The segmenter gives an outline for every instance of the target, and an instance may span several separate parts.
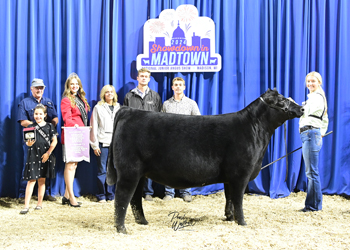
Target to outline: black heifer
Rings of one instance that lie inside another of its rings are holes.
[[[191,116],[151,112],[122,107],[116,116],[114,123],[114,132],[110,150],[107,174],[107,183],[111,185],[116,183],[115,208],[115,225],[118,232],[127,233],[124,224],[127,206],[130,202],[136,222],[140,224],[147,224],[142,207],[142,195],[145,176],[159,183],[179,189],[207,185],[215,183],[224,183],[226,200],[225,213],[227,220],[231,221],[236,220],[239,225],[246,225],[243,213],[242,204],[244,192],[248,182],[257,176],[261,168],[262,160],[272,135],[276,129],[287,120],[303,115],[302,107],[279,94],[276,90],[269,90],[240,112],[213,116]]]

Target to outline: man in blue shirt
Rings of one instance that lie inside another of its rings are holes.
[[[34,123],[34,108],[40,103],[47,107],[47,120],[45,121],[52,123],[55,127],[58,122],[58,118],[56,110],[53,103],[50,98],[43,97],[45,87],[44,83],[42,79],[34,78],[31,84],[31,89],[32,95],[24,99],[19,103],[18,108],[18,115],[17,120],[21,125],[22,127],[26,128],[30,124]],[[44,200],[55,201],[57,199],[50,195],[50,180],[46,177],[46,189],[44,197]],[[24,198],[25,194],[26,184],[27,182],[22,179],[23,175],[24,168],[23,166],[21,181],[20,179],[19,194],[19,198]],[[27,146],[23,141],[24,159],[24,167],[26,162],[27,154]]]

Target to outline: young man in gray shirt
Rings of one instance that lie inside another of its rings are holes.
[[[172,113],[186,115],[201,115],[197,104],[195,101],[185,96],[184,91],[186,87],[184,79],[180,77],[175,77],[172,82],[172,89],[174,93],[173,97],[164,102],[162,109],[162,112],[168,113]],[[188,202],[192,202],[191,192],[191,188],[181,189],[180,188],[179,192],[184,201]],[[165,186],[165,196],[162,200],[167,201],[173,199],[175,194],[175,190],[171,187]]]

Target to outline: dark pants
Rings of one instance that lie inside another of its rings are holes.
[[[175,189],[168,186],[165,186],[165,195],[166,195],[170,196],[174,198],[175,194]],[[179,189],[179,193],[182,198],[188,195],[192,196],[191,195],[191,188],[186,188],[188,189]]]
[[[108,157],[109,147],[102,147],[102,143],[99,144],[99,145],[101,152],[100,156],[97,157],[97,161],[98,169],[97,178],[98,192],[96,196],[98,200],[114,200],[114,197],[113,186],[111,186],[107,185],[106,180],[106,171],[107,161]]]

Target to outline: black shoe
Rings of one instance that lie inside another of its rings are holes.
[[[74,207],[81,207],[82,202],[81,204],[81,202],[77,202],[77,205],[72,205],[69,200],[69,206]]]
[[[298,211],[305,212],[313,212],[313,210],[309,209],[305,207],[302,209]]]
[[[62,198],[62,205],[68,204],[69,206],[70,204],[70,200],[64,196]],[[78,202],[77,201],[78,205],[82,205],[82,202]]]
[[[67,199],[64,195],[62,198],[62,205],[69,204],[69,199]]]
[[[43,199],[43,200],[50,201],[56,201],[58,200],[54,197],[50,195],[45,195]]]

